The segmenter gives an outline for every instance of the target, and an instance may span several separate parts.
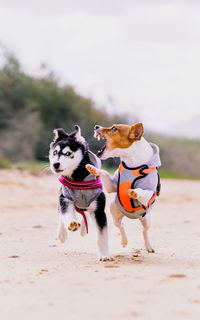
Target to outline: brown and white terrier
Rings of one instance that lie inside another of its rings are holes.
[[[106,145],[96,154],[100,159],[104,160],[111,157],[120,157],[121,163],[119,168],[112,178],[107,171],[100,169],[88,164],[86,167],[89,172],[98,176],[101,178],[108,193],[116,192],[115,199],[111,202],[110,209],[115,225],[119,228],[121,235],[121,243],[124,248],[127,244],[127,238],[123,223],[123,217],[126,216],[133,219],[139,218],[143,227],[143,233],[146,250],[149,252],[154,252],[149,240],[148,234],[148,230],[150,226],[150,212],[155,201],[156,196],[159,195],[160,184],[159,176],[156,169],[161,165],[159,154],[159,149],[155,144],[147,142],[143,136],[144,131],[142,123],[138,123],[131,126],[122,124],[117,124],[107,128],[96,125],[94,129],[94,135],[98,140],[102,139],[106,139]]]

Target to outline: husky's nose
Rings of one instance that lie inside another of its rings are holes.
[[[57,162],[53,164],[54,168],[57,169],[59,168],[60,164],[61,163]]]

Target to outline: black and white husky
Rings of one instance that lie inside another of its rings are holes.
[[[79,229],[82,236],[86,235],[87,229],[87,221],[85,218],[88,213],[96,225],[97,233],[97,238],[98,256],[99,260],[111,260],[108,247],[108,240],[107,221],[105,211],[105,196],[97,177],[89,173],[85,167],[87,164],[91,164],[100,167],[102,162],[89,150],[88,145],[85,139],[81,134],[81,130],[79,126],[75,126],[75,131],[69,134],[64,131],[64,129],[55,129],[54,132],[55,136],[53,141],[50,145],[49,157],[51,172],[61,175],[59,179],[62,184],[60,190],[58,210],[59,212],[59,223],[57,232],[57,236],[63,243],[67,238],[68,231],[75,231]],[[83,218],[80,223],[78,222],[77,215],[82,212]],[[89,188],[93,184],[94,188]]]

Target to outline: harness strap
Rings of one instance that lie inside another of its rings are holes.
[[[76,211],[81,214],[84,220],[85,225],[87,233],[88,233],[88,226],[87,219],[85,213],[86,210],[75,207]]]
[[[161,186],[159,172],[158,174],[158,178],[157,191],[157,196],[161,195],[160,194]]]
[[[102,188],[102,183],[100,179],[99,178],[94,180],[86,181],[76,181],[66,178],[68,177],[60,176],[59,179],[60,182],[64,185],[71,189],[78,190],[89,190],[99,188],[103,189]]]
[[[145,169],[141,168],[133,169],[132,172],[136,177],[143,177],[145,173],[146,174],[147,174],[151,173],[157,169],[156,167],[151,167],[153,168],[147,168]],[[121,168],[119,172],[121,173],[123,172],[123,168],[124,168],[122,164],[121,163]]]
[[[143,173],[147,174],[151,173],[157,169],[156,167],[152,167],[152,168],[143,169]]]

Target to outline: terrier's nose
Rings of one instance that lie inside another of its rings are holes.
[[[53,164],[53,165],[55,169],[58,169],[60,165],[60,163],[58,162],[56,163]]]
[[[99,125],[95,125],[94,130],[97,130],[101,127]]]

